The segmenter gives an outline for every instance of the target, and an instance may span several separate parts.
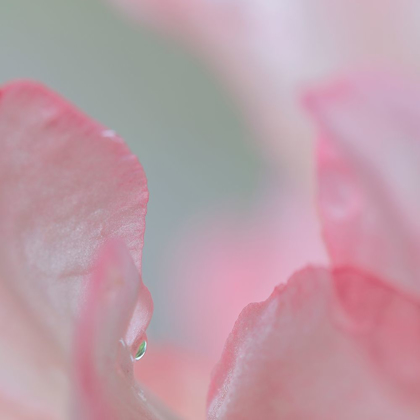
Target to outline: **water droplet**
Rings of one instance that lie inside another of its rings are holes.
[[[146,352],[147,348],[147,341],[145,340],[143,340],[140,344],[134,358],[135,360],[139,360],[143,357]]]

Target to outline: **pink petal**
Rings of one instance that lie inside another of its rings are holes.
[[[206,396],[208,389],[210,378],[209,371],[214,366],[209,366],[208,360],[204,360],[193,353],[182,348],[176,348],[173,344],[149,342],[147,355],[145,356],[144,363],[136,363],[134,367],[135,378],[169,407],[175,413],[185,420],[199,420],[205,418],[206,410]]]
[[[366,419],[373,420],[416,419],[420,414],[419,398],[420,394],[420,305],[374,279],[352,269],[337,270],[331,273],[322,269],[308,268],[293,276],[286,286],[279,286],[267,301],[247,306],[239,318],[227,343],[221,360],[216,368],[209,394],[208,419],[255,419],[280,420],[284,419],[343,420]]]
[[[109,237],[118,237],[125,241],[139,271],[144,230],[144,221],[148,196],[145,175],[138,161],[129,151],[120,138],[89,119],[46,88],[31,82],[17,82],[5,86],[0,92],[0,228],[2,239],[0,243],[0,396],[0,418],[56,419],[66,409],[68,402],[67,362],[73,323],[84,297],[86,281],[91,269],[92,258],[101,244]],[[147,323],[144,317],[134,319],[128,335],[130,344],[136,341]],[[151,312],[140,298],[141,310]]]
[[[420,192],[416,181],[420,178],[420,92],[416,87],[383,75],[371,75],[347,80],[309,96],[308,104],[320,125],[323,139],[320,144],[319,163],[319,175],[320,191],[319,202],[326,241],[334,265],[354,265],[370,272],[411,292],[420,293],[420,266],[418,259],[420,248]]]
[[[143,241],[146,207],[148,196],[145,176],[141,166],[120,138],[98,124],[91,121],[60,98],[40,85],[28,82],[9,84],[1,91],[0,104],[0,137],[2,148],[0,159],[0,179],[1,185],[0,220],[3,240],[0,246],[1,263],[0,274],[5,281],[13,281],[13,287],[29,307],[50,323],[49,327],[60,326],[60,331],[78,310],[80,296],[83,291],[83,280],[89,271],[93,255],[105,238],[118,237],[126,242],[138,269],[140,265]]]
[[[0,418],[18,420],[47,420],[58,419],[67,408],[67,402],[68,386],[65,375],[65,367],[66,363],[62,348],[56,337],[50,334],[46,326],[35,317],[33,312],[22,302],[19,295],[11,288],[7,282],[0,278],[0,379]]]
[[[190,232],[176,242],[176,251],[172,256],[173,261],[168,274],[172,280],[168,287],[171,293],[166,305],[173,314],[171,320],[176,336],[181,338],[183,345],[188,346],[194,351],[207,357],[214,363],[218,360],[225,341],[243,307],[250,302],[264,299],[278,283],[285,282],[295,270],[307,263],[325,263],[326,258],[316,218],[308,199],[299,195],[288,193],[279,189],[271,188],[255,199],[256,205],[248,214],[239,214],[232,211],[219,214],[190,226]]]
[[[155,419],[161,418],[158,411],[148,402],[143,390],[136,385],[133,374],[133,361],[130,349],[122,339],[128,326],[137,302],[137,294],[147,292],[139,277],[138,272],[127,250],[120,243],[108,243],[102,252],[91,281],[76,332],[75,361],[75,388],[74,415],[80,420]],[[146,330],[148,318],[141,327]],[[151,299],[148,292],[143,300]]]

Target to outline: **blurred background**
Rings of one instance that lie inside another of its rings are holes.
[[[148,178],[150,194],[143,261],[143,277],[153,296],[155,309],[149,335],[158,338],[169,338],[172,332],[171,315],[165,308],[167,284],[171,280],[166,267],[167,258],[186,226],[221,207],[241,208],[249,202],[260,177],[262,166],[241,116],[236,110],[230,97],[208,70],[184,49],[138,25],[131,24],[101,0],[0,0],[0,83],[19,78],[31,78],[42,82],[58,92],[86,113],[123,137],[144,167]]]

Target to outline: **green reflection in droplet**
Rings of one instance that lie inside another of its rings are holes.
[[[147,348],[147,341],[145,340],[141,342],[135,356],[135,360],[139,360],[143,357],[146,352]]]

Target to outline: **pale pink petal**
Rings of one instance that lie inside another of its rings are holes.
[[[243,310],[227,343],[221,360],[216,368],[209,394],[208,419],[275,420],[301,419],[324,420],[351,420],[358,419],[381,420],[415,420],[420,414],[420,305],[374,279],[351,269],[337,270],[331,273],[323,269],[307,268],[293,276],[286,286],[279,286],[265,302],[250,305]]]
[[[343,81],[309,96],[308,105],[320,124],[322,140],[319,149],[319,177],[320,189],[319,202],[327,246],[334,265],[351,264],[371,272],[412,292],[420,293],[420,264],[418,258],[420,250],[420,191],[418,185],[420,174],[420,91],[417,87],[388,76],[378,74],[357,77]]]
[[[206,396],[210,380],[209,372],[213,365],[210,367],[208,361],[185,349],[176,347],[172,344],[159,342],[161,343],[148,342],[148,352],[145,356],[144,363],[136,363],[134,367],[135,378],[145,387],[162,400],[173,412],[178,414],[183,420],[199,420],[205,418],[206,410]]]
[[[137,302],[137,295],[147,290],[140,280],[138,271],[125,247],[118,243],[108,243],[101,253],[88,290],[76,331],[74,378],[74,415],[76,419],[99,420],[161,419],[160,412],[149,403],[142,389],[136,384],[133,374],[133,355],[123,339]],[[145,330],[149,322],[147,318],[141,328]],[[143,300],[151,299],[148,293]],[[151,313],[147,316],[150,320]]]
[[[88,273],[92,258],[98,247],[107,237],[118,237],[125,241],[139,270],[143,241],[146,207],[148,196],[145,176],[141,166],[119,137],[98,124],[91,121],[60,98],[40,85],[28,82],[9,84],[0,92],[0,138],[2,149],[0,157],[0,180],[1,184],[0,219],[3,240],[0,245],[0,274],[4,281],[13,282],[13,287],[32,311],[36,311],[49,326],[60,325],[60,330],[71,321],[79,306],[79,298],[83,290],[83,280]]]
[[[56,336],[50,332],[42,319],[24,302],[19,294],[10,285],[10,278],[7,282],[0,277],[0,418],[7,420],[53,420],[60,419],[67,409],[69,388],[66,373],[66,358],[61,344]]]
[[[369,0],[365,1],[305,0],[109,0],[124,8],[132,19],[137,19],[167,32],[196,52],[217,71],[232,89],[248,120],[253,126],[264,144],[267,158],[288,168],[290,174],[302,178],[302,170],[311,180],[312,146],[312,137],[310,128],[297,100],[297,93],[308,83],[327,79],[332,75],[350,68],[377,66],[403,67],[413,72],[418,71],[420,67],[419,55],[413,54],[420,42],[420,3],[415,0]]]
[[[166,306],[173,315],[171,319],[171,328],[184,345],[209,358],[215,363],[219,357],[226,339],[243,307],[250,302],[261,300],[268,296],[276,285],[287,280],[293,272],[309,262],[321,264],[327,261],[321,237],[316,214],[307,198],[274,187],[269,189],[255,199],[256,204],[252,211],[240,213],[232,211],[221,212],[206,220],[201,220],[191,226],[189,232],[171,248],[173,262],[169,266],[168,276],[172,280],[167,286],[169,290]]]
[[[0,91],[0,229],[2,239],[0,243],[0,396],[0,418],[58,419],[68,405],[67,361],[73,323],[85,291],[85,281],[90,272],[93,257],[100,245],[109,237],[120,237],[127,245],[139,271],[148,193],[144,173],[137,160],[115,134],[89,119],[43,86],[30,82],[17,82],[4,86]],[[143,332],[140,326],[141,318],[134,318],[128,336],[133,344]]]

